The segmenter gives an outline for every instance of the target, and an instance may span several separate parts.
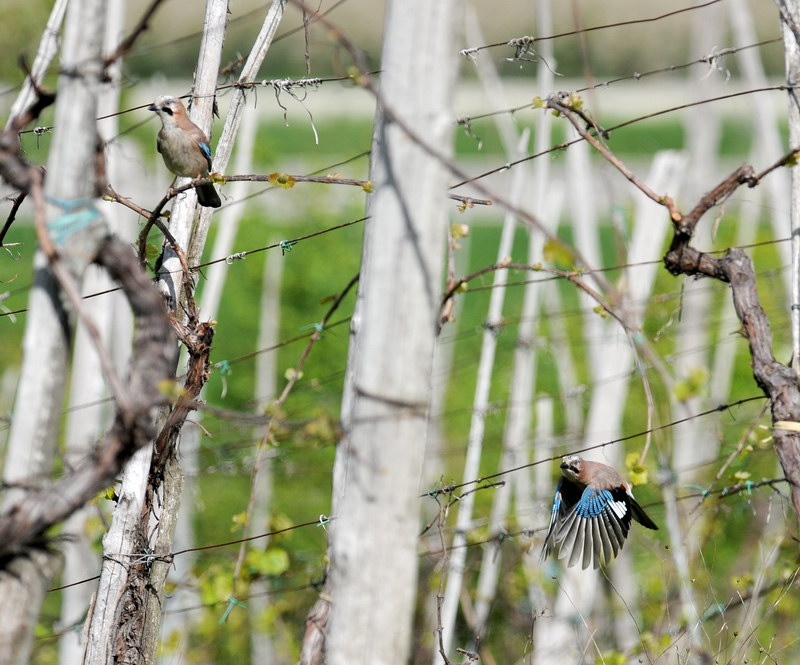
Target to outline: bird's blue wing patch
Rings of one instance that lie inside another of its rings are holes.
[[[590,519],[599,515],[608,508],[608,506],[614,502],[614,498],[610,491],[605,489],[599,490],[587,487],[583,492],[575,508],[577,515],[582,518]]]
[[[199,142],[198,144],[201,150],[207,159],[210,160],[211,158],[211,152],[210,147],[207,143],[203,142]]]
[[[558,512],[560,508],[562,503],[562,499],[560,489],[556,489],[554,496],[553,503],[551,511],[551,514],[554,515]]]

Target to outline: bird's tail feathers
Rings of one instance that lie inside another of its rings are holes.
[[[221,201],[217,192],[213,184],[211,183],[196,186],[196,190],[199,204],[205,207],[219,208],[221,205]]]
[[[654,530],[658,530],[658,527],[645,512],[641,506],[632,498],[630,501],[632,511],[632,515],[634,519],[645,527]]]

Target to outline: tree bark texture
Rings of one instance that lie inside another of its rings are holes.
[[[691,236],[702,214],[722,199],[721,192],[730,193],[752,175],[752,168],[744,166],[740,168],[716,188],[704,196],[692,212],[675,223],[675,232],[671,247],[664,259],[667,269],[674,274],[701,275],[712,277],[730,284],[734,308],[742,326],[741,332],[748,341],[754,377],[757,383],[769,400],[773,420],[775,449],[786,477],[790,485],[791,499],[796,514],[800,516],[800,432],[793,430],[791,424],[800,422],[800,391],[795,373],[791,368],[778,362],[773,356],[771,331],[768,318],[760,303],[752,261],[743,250],[736,248],[730,250],[722,257],[716,258],[697,250],[690,245]]]

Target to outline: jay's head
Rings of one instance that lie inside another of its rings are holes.
[[[578,477],[580,474],[583,467],[583,462],[582,458],[576,455],[573,455],[563,458],[560,467],[564,476],[569,480],[576,483],[579,482]]]
[[[164,124],[169,124],[175,122],[176,118],[187,113],[182,102],[178,99],[168,95],[158,97],[147,109],[158,114]]]

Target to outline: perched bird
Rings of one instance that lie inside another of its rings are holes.
[[[162,127],[157,136],[157,148],[169,170],[176,175],[194,178],[207,176],[211,168],[211,152],[207,136],[197,125],[190,120],[182,102],[171,96],[160,96],[147,109],[157,113],[161,120]],[[201,206],[216,208],[222,204],[213,183],[196,186],[198,201]]]
[[[562,475],[556,489],[549,528],[541,554],[543,560],[552,552],[560,559],[569,556],[568,567],[580,561],[584,570],[591,564],[594,569],[598,568],[602,558],[606,564],[619,553],[628,534],[632,518],[649,529],[658,530],[657,526],[647,515],[631,494],[630,486],[616,470],[606,464],[584,460],[575,454],[564,458],[561,463]]]

